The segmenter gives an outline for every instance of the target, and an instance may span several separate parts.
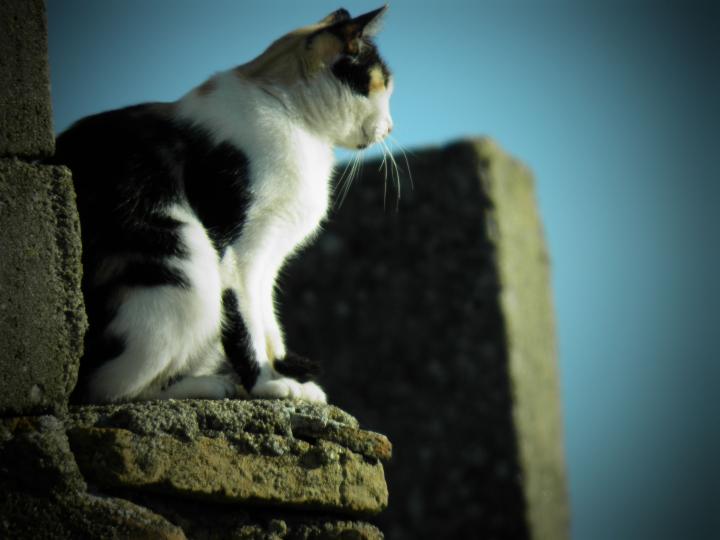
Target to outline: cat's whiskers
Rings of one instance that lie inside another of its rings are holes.
[[[400,150],[403,156],[406,166],[410,183],[411,190],[414,190],[414,182],[406,150],[403,146],[396,138],[391,135],[387,136],[391,142]],[[413,155],[412,151],[409,152]]]
[[[351,161],[350,159],[346,164],[346,165],[337,181],[337,183],[335,187],[335,192],[340,192],[344,181],[345,181],[346,177],[346,175],[351,166],[353,162],[352,158]]]
[[[364,162],[364,149],[357,154],[357,165],[355,173],[351,181],[351,184],[354,179],[359,177],[361,173],[363,164]],[[349,184],[348,189],[348,193],[349,192],[350,186]],[[347,196],[347,192],[346,193]]]
[[[338,208],[341,207],[349,192],[350,187],[357,173],[358,169],[358,163],[359,157],[362,153],[355,153],[352,158],[349,162],[348,165],[350,168],[348,173],[345,177],[343,183],[339,187],[339,191]]]
[[[387,152],[385,148],[381,146],[383,154],[383,158],[378,170],[384,170],[384,181],[383,204],[383,209],[387,208],[386,207],[387,189],[387,173],[388,169],[387,160]]]
[[[410,186],[414,191],[414,182],[406,150],[402,146],[393,136],[386,139],[401,151],[406,167],[400,167],[389,146],[385,140],[378,141],[378,145],[382,152],[382,159],[378,167],[378,171],[382,171],[384,180],[383,201],[383,208],[386,208],[389,177],[397,192],[396,212],[399,208],[399,204],[402,197],[402,174],[401,170],[406,171],[410,182]],[[343,204],[355,179],[359,176],[362,167],[364,154],[364,150],[356,153],[346,164],[337,182],[336,189],[336,207],[340,208]]]
[[[380,141],[384,153],[389,157],[389,161],[392,166],[390,170],[392,180],[394,181],[397,189],[396,212],[399,208],[399,204],[401,199],[401,184],[400,177],[399,168],[395,159],[392,153],[387,145],[385,141]]]
[[[357,152],[346,166],[345,170],[347,170],[349,166],[349,172],[346,176],[344,170],[343,175],[338,183],[338,190],[339,196],[337,202],[337,208],[341,207],[348,194],[353,181],[358,176],[362,166],[362,159],[364,155],[364,151]]]

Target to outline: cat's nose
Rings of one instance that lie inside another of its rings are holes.
[[[384,128],[384,132],[382,126],[379,131],[380,137],[380,139],[383,139],[387,137],[391,133],[393,129],[393,125],[392,122],[388,122]]]

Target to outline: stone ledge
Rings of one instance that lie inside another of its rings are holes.
[[[77,406],[72,408],[69,421],[71,427],[122,428],[139,435],[151,435],[166,434],[182,440],[191,440],[199,436],[214,438],[222,436],[240,438],[250,435],[277,435],[290,440],[319,439],[340,445],[367,457],[385,461],[391,458],[392,446],[384,435],[360,429],[358,421],[354,417],[335,406],[290,400],[168,400],[118,404]]]
[[[69,446],[62,421],[52,415],[32,417],[19,417],[0,419],[0,526],[0,538],[68,539],[87,538],[120,538],[181,540],[185,538],[183,531],[158,514],[126,500],[89,494]]]
[[[74,407],[63,420],[50,416],[0,418],[0,538],[105,538],[218,540],[230,537],[251,539],[288,538],[307,540],[382,540],[380,529],[362,519],[383,509],[387,503],[387,490],[379,455],[389,455],[390,443],[381,435],[361,430],[353,417],[332,406],[290,401],[214,401],[192,400]],[[350,442],[355,433],[360,440],[374,442],[341,445],[324,437],[337,438],[338,431]],[[356,453],[347,446],[366,447],[366,453]]]
[[[245,508],[232,505],[203,504],[196,501],[181,501],[158,495],[140,496],[135,495],[132,500],[180,526],[187,536],[193,540],[224,540],[231,538],[254,540],[381,540],[385,537],[376,526],[366,522],[336,516],[301,512],[266,510],[255,508]]]
[[[355,419],[335,407],[290,401],[238,401],[171,400],[163,402],[78,407],[71,411],[68,432],[71,446],[81,470],[88,481],[109,490],[128,490],[145,493],[159,492],[187,499],[288,508],[330,511],[349,516],[373,515],[386,508],[388,495],[381,460],[390,457],[390,443],[381,435],[359,429]]]
[[[3,517],[0,521],[0,537],[5,538],[22,539],[75,540],[80,539],[185,540],[187,537],[181,528],[171,523],[160,515],[124,499],[83,494],[57,499],[24,493],[11,492],[0,494],[0,508]]]

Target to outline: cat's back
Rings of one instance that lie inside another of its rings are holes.
[[[94,173],[101,169],[106,175],[123,174],[126,170],[149,162],[153,155],[175,149],[182,145],[182,137],[173,122],[173,105],[168,103],[147,103],[99,113],[81,119],[57,137],[55,156],[51,159],[54,163],[66,165],[72,170],[76,180],[81,180],[88,173]]]
[[[148,103],[105,112],[81,119],[57,138],[54,163],[66,165],[71,169],[82,223],[95,229],[111,227],[126,228],[128,223],[147,220],[178,206],[192,211],[207,229],[216,247],[222,249],[238,235],[249,201],[249,194],[245,188],[249,167],[248,156],[234,145],[214,141],[209,131],[179,116],[177,103]]]

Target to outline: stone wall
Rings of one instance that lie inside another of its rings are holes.
[[[44,0],[7,0],[3,2],[0,20],[0,114],[0,156],[20,156],[27,158],[45,157],[51,155],[54,149],[47,55],[47,27]]]
[[[0,420],[0,538],[104,539],[108,538],[227,539],[334,539],[380,540],[383,533],[367,520],[387,508],[388,495],[382,462],[390,459],[391,445],[384,436],[359,429],[356,419],[334,407],[286,401],[202,400],[169,401],[164,402],[78,407],[61,417],[49,415],[9,417]]]
[[[406,179],[399,205],[391,184],[385,195],[384,172],[377,161],[366,163],[343,206],[334,212],[321,238],[285,272],[283,306],[290,348],[322,361],[329,398],[390,437],[396,454],[387,471],[390,494],[389,509],[378,519],[383,529],[392,539],[485,538],[515,538],[560,539],[568,537],[568,504],[565,484],[555,342],[548,259],[530,171],[488,139],[474,139],[408,154],[415,189]]]
[[[72,183],[67,169],[36,164],[36,160],[51,154],[54,148],[51,119],[44,4],[36,0],[4,2],[0,21],[0,232],[0,365],[5,385],[0,395],[0,414],[52,412],[62,408],[77,376],[78,358],[82,351],[82,337],[86,324],[80,287],[80,256],[79,223],[75,207]]]

